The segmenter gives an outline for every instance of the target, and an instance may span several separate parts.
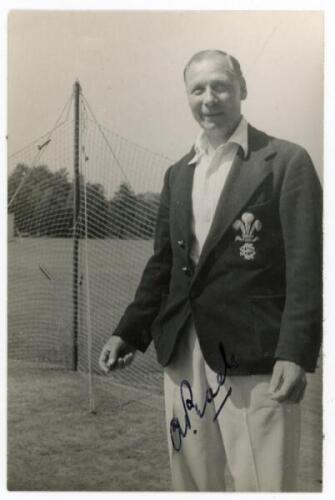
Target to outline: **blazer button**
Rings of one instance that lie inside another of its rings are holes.
[[[183,240],[178,240],[177,243],[181,248],[185,248],[185,241]]]
[[[187,266],[182,267],[181,269],[184,273],[185,275],[190,276],[191,276],[192,272],[191,274],[191,269]]]

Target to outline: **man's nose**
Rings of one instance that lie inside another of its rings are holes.
[[[209,87],[208,86],[205,90],[203,97],[203,102],[205,105],[209,105],[213,104],[217,102],[217,98],[215,92]]]

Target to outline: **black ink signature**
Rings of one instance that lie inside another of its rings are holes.
[[[220,353],[222,357],[224,368],[223,373],[217,373],[217,380],[218,386],[214,392],[210,386],[206,389],[204,402],[202,406],[199,406],[198,403],[194,402],[192,388],[189,382],[185,379],[180,382],[180,394],[182,403],[184,410],[184,428],[180,423],[179,419],[175,417],[170,420],[170,435],[173,447],[178,452],[182,446],[182,440],[187,436],[188,432],[192,428],[189,416],[190,411],[194,410],[199,418],[203,418],[207,409],[207,405],[213,401],[218,396],[220,389],[224,384],[226,379],[227,370],[236,368],[238,364],[233,355],[229,364],[227,361],[223,344],[220,341],[219,346]],[[230,387],[212,419],[214,423],[221,411],[232,392],[232,388]],[[196,433],[196,429],[192,432]]]

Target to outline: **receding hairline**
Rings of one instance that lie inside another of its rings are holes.
[[[218,49],[207,49],[198,52],[193,55],[186,65],[183,72],[184,81],[186,81],[186,76],[187,72],[191,65],[198,62],[202,62],[204,60],[216,57],[220,57],[229,63],[230,69],[233,74],[238,78],[242,77],[242,73],[239,61],[233,56],[225,52]]]

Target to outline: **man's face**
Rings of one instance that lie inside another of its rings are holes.
[[[233,73],[228,60],[221,56],[215,55],[198,62],[193,62],[186,72],[185,81],[189,104],[193,115],[195,119],[206,132],[210,136],[220,135],[225,136],[230,135],[233,130],[237,125],[239,121],[241,113],[241,100],[245,98],[241,93],[241,89],[240,84],[237,78]]]

